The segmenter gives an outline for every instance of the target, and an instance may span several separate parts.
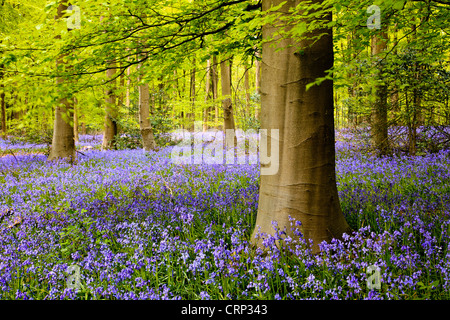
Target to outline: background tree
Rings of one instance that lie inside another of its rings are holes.
[[[59,97],[58,102],[55,107],[55,115],[53,135],[51,150],[47,160],[49,161],[60,158],[75,160],[76,156],[75,147],[73,123],[73,98],[70,87],[66,85],[64,86],[66,80],[59,76],[56,81],[59,91]],[[68,8],[67,1],[61,0],[59,3],[55,20],[62,20]],[[57,62],[58,69],[62,71],[64,70],[64,58],[62,55]]]
[[[220,70],[222,94],[222,102],[223,116],[224,118],[223,123],[223,127],[224,131],[228,129],[235,130],[235,124],[233,110],[232,99],[231,80],[232,82],[231,68],[232,62],[231,58],[223,60],[220,64]]]
[[[118,120],[117,100],[115,92],[117,90],[116,85],[116,63],[111,62],[107,71],[106,74],[108,80],[107,87],[105,90],[105,110],[104,131],[103,136],[102,149],[116,149],[116,144],[115,140],[118,132],[117,118]]]
[[[371,119],[371,131],[374,147],[378,155],[381,156],[389,154],[388,126],[387,117],[388,112],[387,99],[388,91],[387,84],[384,83],[383,64],[382,57],[380,56],[387,47],[388,34],[384,26],[379,35],[374,35],[372,38],[371,49],[371,53],[374,58],[378,67],[377,74],[376,72],[377,83],[374,89],[375,95],[375,101],[372,108]]]
[[[140,130],[142,138],[142,142],[144,151],[155,151],[157,147],[156,144],[153,133],[153,129],[151,124],[150,115],[151,117],[150,108],[150,89],[148,83],[141,83],[139,86],[139,122]],[[142,75],[138,79],[140,83],[144,80]],[[140,71],[142,72],[143,65],[141,63],[139,66]]]

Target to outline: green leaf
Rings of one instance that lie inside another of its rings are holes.
[[[308,91],[312,86],[317,85],[315,84],[317,83],[313,82],[306,85],[306,91]]]
[[[392,6],[393,9],[395,10],[399,10],[403,9],[404,5],[406,1],[407,0],[398,0],[400,1],[395,1]]]
[[[292,33],[295,35],[300,36],[307,31],[307,23],[303,21],[297,24],[296,25],[292,30]]]
[[[45,4],[44,11],[46,12],[50,11],[53,7],[56,7],[58,3],[57,1],[52,1],[54,2],[51,2],[46,5]]]

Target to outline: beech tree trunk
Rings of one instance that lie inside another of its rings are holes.
[[[356,128],[358,124],[358,115],[356,111],[355,113],[355,108],[358,104],[357,92],[358,90],[357,88],[358,82],[354,80],[352,85],[348,87],[349,102],[348,107],[347,120],[349,124]],[[352,53],[348,58],[349,62],[352,60],[356,59],[356,55],[354,45],[355,37],[355,33],[351,32],[347,37],[347,44],[348,48]],[[347,77],[350,79],[354,79],[357,75],[354,69],[349,71]],[[343,44],[342,45],[342,49],[344,49]]]
[[[333,92],[333,81],[327,80],[306,90],[306,85],[316,79],[325,75],[325,71],[333,67],[333,42],[331,29],[314,30],[309,36],[324,35],[315,43],[305,40],[299,42],[292,39],[283,39],[277,45],[281,52],[270,42],[264,42],[262,54],[261,103],[262,107],[261,128],[267,129],[269,142],[271,134],[270,130],[279,130],[279,140],[271,143],[279,143],[279,168],[277,173],[272,175],[261,175],[258,209],[256,223],[252,238],[254,244],[263,248],[261,238],[255,238],[258,232],[274,235],[272,221],[276,221],[280,230],[286,229],[286,233],[294,239],[299,238],[292,231],[290,225],[290,217],[302,223],[300,230],[305,238],[313,241],[313,252],[319,252],[318,244],[323,241],[329,241],[351,231],[342,213],[337,190],[335,172],[335,146]],[[265,25],[263,29],[263,39],[272,39],[279,26]],[[288,0],[279,11],[289,16],[289,10],[299,4],[300,0]],[[284,0],[263,0],[262,9],[267,10],[272,6],[280,5]],[[325,18],[331,21],[331,14]],[[299,54],[300,48],[304,53]]]
[[[0,96],[0,105],[1,111],[0,109],[1,115],[1,125],[2,137],[6,139],[6,130],[7,132],[6,123],[6,110],[5,91],[5,87],[3,83],[2,83],[0,87],[1,91]],[[4,78],[4,66],[0,64],[0,78]]]
[[[219,108],[216,102],[218,97],[218,85],[219,79],[218,81],[217,61],[217,57],[213,55],[212,67],[211,65],[212,79],[212,90],[214,105],[215,126],[216,129],[220,128],[219,127]]]
[[[387,118],[388,105],[387,101],[388,95],[387,85],[383,83],[384,84],[376,84],[375,90],[376,100],[373,106],[371,114],[371,127],[373,144],[375,148],[377,155],[380,156],[386,155],[390,153],[388,134],[388,125]],[[375,58],[387,48],[387,40],[388,36],[386,31],[382,31],[379,36],[372,36],[371,53]],[[382,81],[382,64],[380,63],[378,67],[378,76],[379,81]]]
[[[250,113],[251,101],[250,92],[249,75],[249,71],[250,69],[247,65],[246,67],[244,77],[244,86],[246,101],[245,116],[246,118],[250,117]]]
[[[212,88],[211,81],[212,76],[211,67],[211,59],[208,59],[207,62],[206,78],[205,83],[205,106],[203,112],[203,132],[207,131],[209,127],[208,124],[211,107],[211,106],[208,105],[208,101],[211,100],[211,86]]]
[[[232,101],[231,94],[232,94],[231,89],[231,60],[225,60],[220,63],[221,69],[221,74],[222,96],[222,105],[224,116],[224,131],[228,129],[235,129]]]
[[[139,121],[141,134],[143,143],[143,147],[144,151],[152,151],[156,150],[156,143],[154,137],[153,130],[150,119],[150,91],[148,83],[139,86]]]
[[[55,107],[55,114],[52,144],[49,156],[47,160],[50,161],[57,159],[67,159],[71,161],[75,161],[76,155],[73,126],[72,122],[73,118],[73,102],[69,96],[67,98],[65,90],[60,92],[61,97]],[[68,7],[66,0],[60,0],[55,20],[61,19],[64,15]],[[64,80],[59,76],[56,80],[57,85],[63,84]],[[63,64],[63,60],[62,57],[56,61],[57,66]]]
[[[1,126],[2,134],[3,138],[6,138],[7,131],[6,124],[6,104],[5,97],[4,86],[2,83],[2,92],[0,96],[1,102],[0,100],[1,108]]]
[[[127,77],[126,85],[125,102],[126,109],[129,110],[131,103],[131,77],[130,79],[131,71],[131,67],[128,67],[126,71]]]
[[[102,150],[112,149],[116,149],[115,138],[117,134],[117,121],[118,113],[116,101],[116,97],[115,93],[116,87],[115,80],[107,84],[105,104],[105,113],[104,132],[102,144]],[[110,69],[108,69],[106,73],[108,79],[112,79],[116,73],[116,63],[110,62]]]
[[[73,121],[74,135],[74,139],[75,143],[78,143],[79,141],[79,128],[78,130],[79,122],[79,111],[77,106],[78,102],[76,98],[74,98],[74,116]]]

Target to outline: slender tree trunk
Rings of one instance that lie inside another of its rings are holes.
[[[411,110],[411,104],[409,100],[408,89],[406,89],[405,92],[405,97],[406,115],[407,119],[408,139],[408,154],[414,156],[416,153],[416,144],[417,140],[416,138],[417,134],[416,127],[416,114],[414,110],[414,106],[415,102],[413,96],[413,104],[412,106],[413,110]]]
[[[158,148],[155,140],[152,126],[150,118],[152,114],[152,106],[154,109],[155,99],[154,94],[150,98],[150,88],[148,82],[143,84],[139,85],[138,89],[139,95],[139,121],[141,136],[143,144],[143,149],[145,152],[154,151]],[[143,75],[142,67],[143,67],[142,63],[138,65],[138,69],[139,75],[138,82],[141,82]],[[162,80],[159,87],[160,91],[160,96],[163,89]],[[144,58],[145,54],[140,57]],[[153,92],[155,91],[153,84]],[[160,104],[162,99],[160,98]]]
[[[174,78],[174,79],[172,83],[173,95],[173,100],[172,100],[176,106],[178,104],[178,100],[181,99],[179,87],[178,83],[178,79],[177,70],[175,69],[173,74]],[[176,108],[172,108],[171,111],[171,116],[174,122],[178,115],[178,111]]]
[[[393,121],[394,125],[397,125],[398,124],[397,117],[400,112],[400,108],[399,97],[398,87],[395,85],[393,89],[394,90],[391,95],[390,100],[391,98],[391,103],[393,114]]]
[[[216,129],[219,129],[219,108],[216,102],[217,102],[218,96],[218,84],[219,82],[218,77],[217,64],[218,64],[216,56],[213,56],[212,69],[212,89],[214,105],[215,126]]]
[[[131,77],[130,79],[131,71],[131,67],[128,67],[126,71],[127,77],[126,86],[125,103],[126,108],[129,109],[131,104]]]
[[[115,80],[107,84],[105,104],[105,115],[104,132],[102,144],[102,150],[111,149],[116,149],[115,139],[118,131],[117,123],[118,111],[115,92],[116,88]],[[110,67],[107,71],[107,78],[111,79],[116,75],[115,63],[111,62]]]
[[[325,71],[333,67],[333,42],[331,29],[312,31],[312,37],[324,34],[317,42],[303,40],[299,42],[294,39],[284,39],[277,43],[278,48],[273,47],[271,42],[263,42],[261,93],[262,114],[261,127],[267,130],[270,142],[271,130],[279,130],[279,140],[270,143],[279,143],[279,170],[274,174],[261,176],[258,210],[255,229],[252,238],[255,244],[262,247],[262,240],[254,238],[258,232],[274,234],[272,221],[276,221],[280,230],[286,229],[286,234],[295,239],[299,238],[291,229],[290,217],[302,223],[300,230],[305,238],[313,241],[313,252],[318,252],[320,242],[338,238],[351,231],[342,213],[337,190],[335,172],[335,149],[333,93],[333,82],[329,79],[306,91],[306,85],[317,78],[325,76]],[[266,24],[263,28],[263,39],[272,39],[279,27]],[[279,11],[289,16],[289,11],[301,2],[288,0]],[[267,10],[273,5],[278,5],[285,0],[263,0],[262,9]],[[331,21],[331,14],[325,18]],[[298,54],[301,48],[304,54]]]
[[[221,69],[221,73],[222,95],[222,105],[224,116],[224,131],[228,129],[235,129],[232,101],[231,94],[232,94],[231,89],[231,60],[225,60],[220,63]]]
[[[388,134],[388,129],[387,114],[388,110],[387,97],[388,96],[387,85],[383,83],[384,84],[376,84],[375,91],[376,100],[373,106],[371,114],[371,118],[372,126],[371,124],[372,138],[377,155],[380,156],[386,155],[390,153]],[[387,48],[387,37],[388,39],[387,31],[382,31],[379,36],[373,36],[371,46],[372,56],[377,57]],[[383,68],[381,62],[378,68],[378,76],[379,81],[383,81],[382,70]]]
[[[6,137],[7,131],[6,120],[7,122],[6,115],[6,108],[5,91],[5,87],[3,83],[2,83],[0,87],[1,91],[0,98],[1,126],[2,136],[5,140]],[[0,64],[0,78],[4,78],[4,66]],[[0,42],[1,44],[1,39]]]
[[[352,85],[348,87],[348,92],[349,98],[347,120],[352,126],[356,128],[358,124],[357,117],[357,112],[355,112],[355,106],[358,105],[357,96],[357,83],[355,80]],[[354,39],[355,36],[353,31],[352,33],[348,35],[347,39],[348,47],[353,53],[347,59],[352,60],[356,58],[356,54],[353,49],[352,51]],[[353,71],[349,71],[348,76],[349,79],[354,79],[356,76],[354,69]]]
[[[425,125],[425,118],[421,103],[421,96],[420,92],[419,87],[422,81],[422,77],[421,73],[422,67],[421,63],[417,60],[423,54],[423,50],[419,49],[417,53],[417,57],[414,63],[414,76],[416,85],[414,86],[413,93],[413,109],[415,121],[414,125],[415,127]],[[413,31],[412,36],[417,39],[417,26],[413,24],[412,31]],[[423,19],[420,20],[423,22]]]
[[[126,90],[125,77],[125,73],[122,73],[119,78],[119,90],[120,94],[118,96],[118,107],[121,107],[125,105],[125,98],[126,100],[125,94]]]
[[[408,149],[410,155],[415,155],[417,150],[417,126],[418,124],[420,103],[417,87],[419,84],[419,66],[416,60],[414,63],[414,79],[415,84],[412,90],[412,105],[408,100],[408,96],[406,93],[407,110],[408,132]],[[413,23],[412,30],[412,37],[413,39],[417,37],[417,26]]]
[[[338,104],[339,100],[339,97],[337,91],[334,92],[334,97],[335,115],[335,127],[339,129],[341,124],[340,113],[340,109]]]
[[[0,96],[1,102],[0,100],[1,106],[1,118],[2,116],[1,125],[2,135],[5,140],[7,134],[6,117],[6,104],[5,97],[4,86],[2,83],[1,87],[2,91]]]
[[[211,108],[208,102],[211,100],[211,82],[212,74],[211,69],[212,71],[211,64],[211,59],[207,59],[207,67],[205,84],[205,106],[203,112],[203,132],[207,131],[209,127],[208,124],[210,112]]]
[[[194,128],[195,118],[195,111],[196,91],[196,82],[195,84],[196,78],[196,69],[195,67],[191,70],[190,77],[190,91],[189,89],[190,95],[191,109],[188,116],[189,120],[189,129],[190,131],[194,131],[195,127]],[[193,64],[195,65],[195,57],[193,60]]]
[[[75,143],[78,143],[79,141],[79,128],[78,130],[79,122],[79,114],[78,105],[77,107],[78,102],[76,98],[75,97],[73,98],[74,102],[74,116],[73,121],[74,135],[74,139]]]
[[[394,83],[393,86],[393,90],[390,97],[391,101],[392,110],[393,116],[393,123],[394,125],[398,125],[398,117],[401,111],[399,98],[399,89],[398,85]],[[393,29],[394,35],[394,37],[393,41],[395,46],[397,43],[398,39],[397,32],[398,34],[397,22],[394,26],[394,31]],[[394,52],[397,56],[398,52],[398,47],[396,45]]]
[[[65,90],[60,90],[61,97],[55,107],[55,114],[53,134],[51,150],[47,160],[50,161],[61,158],[62,159],[68,159],[71,161],[75,161],[76,155],[73,124],[71,123],[73,118],[73,102],[70,97],[65,96],[66,94]],[[55,20],[60,20],[64,15],[67,9],[66,0],[60,0]],[[56,81],[57,85],[63,84],[64,80],[59,76]],[[57,66],[65,64],[61,56],[57,61]]]
[[[244,86],[246,101],[245,117],[247,118],[250,117],[250,112],[251,102],[250,91],[249,76],[249,72],[250,68],[248,67],[247,66],[245,71],[244,78]]]

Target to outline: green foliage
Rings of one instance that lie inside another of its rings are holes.
[[[335,64],[333,72],[307,84],[307,88],[333,76],[342,107],[356,113],[367,113],[371,105],[370,88],[374,86],[372,74],[377,68],[367,53],[371,37],[378,34],[381,30],[366,28],[368,6],[375,4],[381,8],[381,25],[392,33],[398,33],[398,43],[391,42],[384,58],[386,67],[392,64],[394,52],[404,52],[408,47],[428,49],[424,63],[435,66],[437,61],[448,52],[448,5],[434,2],[395,0],[364,1],[328,0],[320,4],[302,0],[290,15],[281,15],[282,4],[261,13],[259,0],[230,1],[226,0],[179,1],[171,0],[133,1],[115,0],[107,2],[84,0],[76,2],[81,10],[81,28],[68,32],[65,19],[54,21],[58,1],[7,1],[0,7],[1,31],[2,36],[0,61],[5,67],[6,77],[1,81],[21,90],[14,92],[40,110],[54,106],[60,96],[78,94],[81,114],[90,115],[83,121],[94,131],[102,130],[102,107],[96,102],[104,100],[105,79],[105,62],[114,57],[121,74],[131,65],[130,74],[125,77],[131,81],[131,98],[136,107],[137,92],[133,87],[139,83],[137,77],[141,71],[141,82],[165,84],[156,94],[156,100],[162,99],[169,110],[164,113],[157,112],[152,119],[156,136],[180,125],[179,113],[186,111],[192,98],[188,94],[189,83],[188,74],[181,75],[182,70],[197,69],[195,120],[200,120],[205,83],[204,70],[206,60],[218,55],[233,56],[237,59],[256,58],[256,52],[260,51],[262,41],[270,41],[274,39],[262,39],[261,25],[282,23],[289,27],[281,30],[275,37],[293,37],[299,41],[308,40],[309,31],[332,25],[335,39]],[[346,91],[348,87],[356,87],[361,94],[352,102]],[[335,19],[331,25],[327,25],[319,18],[331,11]],[[241,115],[243,129],[258,126]],[[38,115],[33,115],[33,120],[22,125],[24,129],[32,128]],[[135,67],[143,56],[143,50],[147,53],[140,72]],[[432,94],[444,97],[442,91],[449,86],[443,85]],[[55,63],[63,54],[65,62],[56,68]],[[55,76],[61,76],[66,80],[56,86]],[[412,25],[418,25],[416,36],[411,36]],[[440,87],[437,81],[432,83],[430,90]],[[440,66],[441,70],[448,71],[448,66]],[[13,108],[18,108],[17,103],[11,103]]]
[[[115,139],[115,143],[116,147],[118,150],[131,149],[138,149],[143,147],[142,142],[142,138],[139,130],[134,130],[134,132],[129,131],[126,133],[118,135],[116,135]]]
[[[60,237],[59,243],[60,245],[60,250],[63,260],[71,260],[72,253],[79,252],[86,252],[88,247],[84,240],[85,240],[85,233],[95,221],[90,218],[86,217],[78,224],[71,224],[66,227],[59,233]],[[83,209],[81,215],[87,211]]]

